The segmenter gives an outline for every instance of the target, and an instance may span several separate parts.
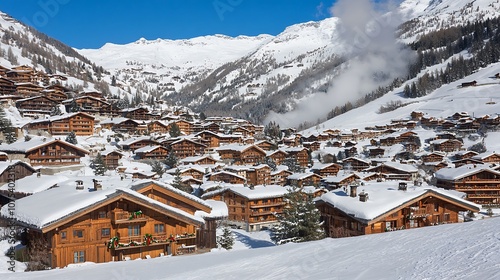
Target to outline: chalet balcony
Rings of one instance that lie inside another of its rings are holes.
[[[479,194],[467,194],[467,198],[471,199],[476,198],[500,198],[500,194],[498,193],[483,193]]]
[[[269,203],[255,204],[250,205],[251,210],[252,209],[268,207],[274,207],[283,206],[287,204],[284,202],[267,202]]]
[[[151,235],[148,240],[143,236],[132,236],[123,238],[118,241],[118,245],[113,247],[114,250],[122,250],[134,248],[150,247],[155,246],[162,246],[169,245],[173,243],[194,244],[196,239],[196,235],[192,234],[176,235],[176,237],[170,237],[165,234],[159,234],[157,235]],[[109,248],[109,242],[108,245]]]
[[[273,211],[251,211],[250,217],[251,216],[259,216],[272,215],[277,212]]]
[[[115,224],[121,224],[140,223],[145,222],[147,221],[147,217],[139,211],[135,212],[130,212],[122,211],[120,212],[115,212],[112,216],[111,222]]]
[[[407,219],[412,219],[423,218],[430,215],[427,210],[428,209],[422,208],[411,208],[406,210],[406,215]]]

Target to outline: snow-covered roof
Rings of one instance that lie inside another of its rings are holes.
[[[148,153],[153,151],[157,149],[163,147],[159,145],[155,145],[153,146],[147,145],[149,146],[145,146],[135,150],[136,155],[138,153]]]
[[[136,121],[128,118],[122,117],[113,117],[115,118],[110,118],[100,121],[100,124],[119,124],[128,120],[130,120],[136,122],[138,121]]]
[[[394,162],[387,161],[387,162],[382,163],[382,165],[398,170],[410,173],[414,173],[418,172],[418,169],[415,167],[411,165]],[[373,167],[367,168],[367,171],[370,171],[375,169],[379,167],[380,166],[377,166]]]
[[[290,180],[302,180],[308,178],[312,176],[320,176],[316,174],[311,172],[307,172],[305,173],[295,173],[287,177]]]
[[[233,186],[228,188],[235,193],[250,200],[261,199],[281,197],[285,195],[288,191],[288,188],[282,186],[274,185],[265,185],[267,186],[260,185],[254,186],[253,189],[248,187],[240,186]]]
[[[480,206],[455,195],[455,193],[429,186],[421,187],[408,187],[406,191],[400,191],[395,183],[390,183],[384,182],[382,183],[367,183],[366,185],[358,187],[358,193],[363,192],[368,193],[369,199],[365,202],[360,201],[358,197],[350,197],[348,193],[341,189],[330,192],[323,195],[319,199],[332,205],[345,213],[353,216],[354,218],[369,221],[374,219],[404,204],[429,192],[433,192],[451,199],[460,203],[479,210]]]
[[[149,185],[150,184],[155,184],[170,191],[187,198],[198,203],[207,207],[211,207],[210,204],[206,203],[205,201],[197,197],[186,192],[185,192],[173,187],[169,184],[164,183],[159,181],[146,179],[144,179],[132,183],[130,187],[133,190],[138,190],[145,186]]]
[[[327,183],[339,183],[346,179],[351,177],[354,176],[358,178],[360,178],[359,176],[354,173],[340,173],[335,176],[327,176],[321,180]]]
[[[434,175],[437,179],[448,180],[458,180],[463,178],[480,172],[484,170],[500,176],[500,172],[494,170],[489,168],[489,165],[485,164],[478,164],[474,165],[472,164],[468,164],[455,168],[444,168],[437,171]]]
[[[179,209],[165,204],[143,195],[130,188],[136,188],[148,180],[142,180],[131,183],[128,179],[122,180],[119,176],[111,177],[98,177],[102,185],[102,190],[92,191],[93,187],[93,181],[96,177],[92,177],[77,177],[77,179],[83,181],[84,190],[76,190],[75,178],[58,183],[58,187],[36,193],[32,195],[16,200],[16,218],[20,221],[41,228],[49,225],[54,222],[111,198],[122,193],[130,195],[171,212],[178,214],[189,219],[204,223],[203,219]],[[211,205],[200,199],[189,194],[183,192],[165,184],[154,181],[159,185],[171,189],[171,190],[199,203],[210,208]],[[1,215],[8,216],[8,207],[4,206],[1,210]]]
[[[481,160],[487,159],[487,158],[495,155],[500,156],[500,154],[499,154],[495,152],[487,152],[479,154],[478,154],[472,157],[472,159]]]
[[[16,185],[14,190],[15,192],[24,193],[30,194],[39,192],[44,191],[61,183],[65,182],[69,179],[67,176],[59,175],[44,175],[38,176],[38,174],[32,174],[32,175],[16,180]],[[4,185],[0,187],[0,190],[8,190],[8,184],[4,184]]]
[[[65,141],[66,140],[52,139],[47,139],[43,137],[36,137],[38,138],[33,138],[28,141],[19,141],[9,144],[0,144],[0,150],[2,151],[13,152],[26,153],[30,151],[38,149],[40,147],[51,144],[54,142],[60,142],[73,148],[81,151],[88,154],[88,151],[78,146]]]
[[[124,145],[130,145],[135,143],[138,142],[146,140],[151,141],[157,141],[148,136],[143,136],[139,137],[133,137],[120,142],[119,141],[119,145],[123,146]]]
[[[212,209],[211,213],[207,213],[199,210],[195,212],[195,216],[198,216],[204,218],[223,218],[228,217],[228,208],[226,203],[222,201],[218,201],[210,199],[208,199],[204,201],[208,204],[209,204]]]
[[[74,116],[79,114],[83,114],[93,119],[95,119],[96,118],[91,115],[87,114],[83,112],[76,112],[72,113],[69,113],[61,115],[53,116],[43,119],[39,119],[30,121],[30,123],[38,123],[49,122],[53,122],[70,118]]]

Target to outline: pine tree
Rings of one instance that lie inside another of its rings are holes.
[[[78,105],[75,100],[72,100],[70,104],[70,108],[69,111],[72,112],[77,112],[81,111],[81,109]]]
[[[172,149],[167,156],[164,161],[164,164],[168,166],[169,168],[173,168],[177,166],[178,162],[177,156],[176,156],[174,151]]]
[[[11,126],[10,126],[5,129],[4,134],[6,142],[9,144],[13,143],[17,141],[17,135],[14,128]]]
[[[299,173],[303,172],[304,170],[298,163],[295,157],[292,156],[287,158],[281,163],[284,165],[288,167],[288,169],[290,172]]]
[[[165,171],[165,169],[163,165],[164,164],[157,160],[156,160],[152,162],[151,161],[152,171],[153,172],[154,172],[160,176],[160,178],[161,178]]]
[[[90,168],[92,168],[96,176],[103,176],[107,170],[107,167],[101,154],[99,152],[96,157],[91,161]]]
[[[73,144],[78,144],[78,143],[75,132],[73,131],[71,131],[67,136],[65,140],[67,142]]]
[[[62,112],[59,106],[57,105],[56,105],[52,107],[50,113],[51,117],[52,116],[62,115]]]
[[[193,190],[191,186],[187,184],[182,182],[182,179],[181,174],[179,169],[177,168],[175,173],[173,181],[171,185],[175,188],[188,193],[191,193]]]
[[[278,216],[279,225],[273,228],[271,238],[278,245],[290,242],[303,242],[317,240],[324,238],[325,235],[321,220],[320,212],[316,207],[312,195],[304,193],[296,186],[292,186],[285,195],[285,198],[288,203],[284,209],[282,214]]]
[[[223,232],[221,236],[217,236],[217,244],[218,246],[227,250],[231,250],[233,248],[234,242],[234,237],[230,229],[227,226],[223,228]]]
[[[176,123],[173,123],[170,127],[169,133],[172,138],[173,138],[177,137],[181,135],[181,131],[179,127]]]

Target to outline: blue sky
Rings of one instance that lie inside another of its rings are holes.
[[[135,41],[142,37],[149,39],[186,39],[204,35],[221,34],[230,36],[268,34],[275,35],[280,33],[289,25],[315,20],[320,20],[330,16],[329,9],[336,0],[141,0],[122,0],[118,1],[98,0],[0,0],[0,10],[52,37],[57,39],[75,48],[98,48],[107,42],[123,44]]]

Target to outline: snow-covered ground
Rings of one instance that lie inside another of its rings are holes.
[[[268,232],[248,233],[234,230],[237,240],[233,250],[229,251],[215,250],[210,253],[191,255],[99,264],[90,263],[69,268],[38,272],[2,274],[1,279],[166,279],[482,279],[500,279],[500,265],[497,261],[500,257],[500,218],[487,218],[473,222],[458,224],[452,224],[351,238],[329,239],[313,242],[275,246],[270,242]]]

